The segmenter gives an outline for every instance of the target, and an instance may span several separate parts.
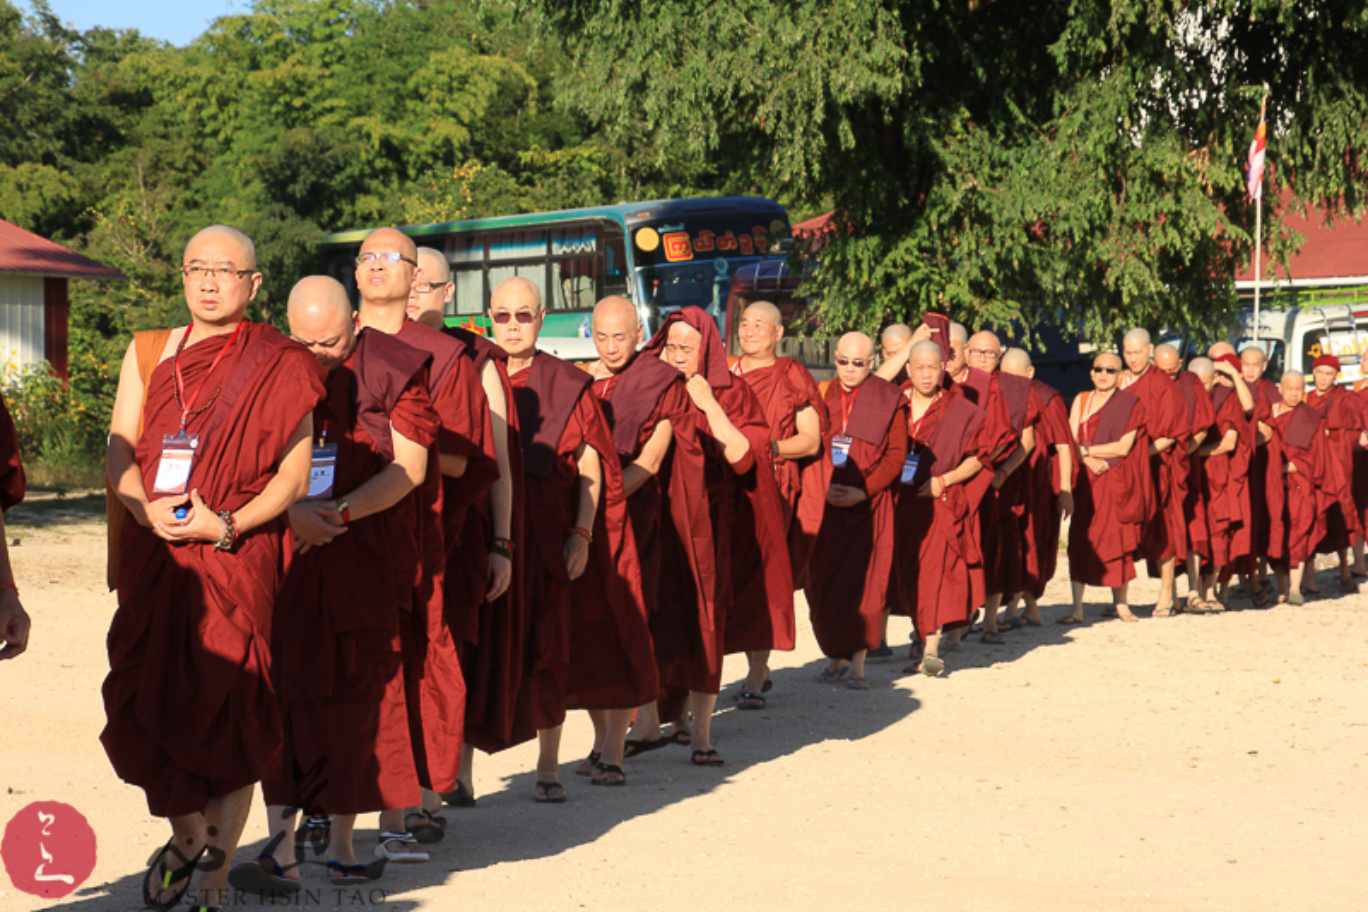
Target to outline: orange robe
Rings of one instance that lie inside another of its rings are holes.
[[[325,546],[294,554],[292,536],[286,535],[288,570],[276,604],[272,651],[273,671],[286,717],[282,775],[262,780],[266,804],[299,807],[312,814],[357,814],[416,805],[421,795],[410,740],[399,628],[401,616],[412,611],[412,583],[418,559],[413,498],[405,498],[391,508],[348,523],[347,532]],[[430,357],[375,329],[363,329],[350,360],[328,374],[326,397],[314,411],[314,438],[337,446],[333,497],[344,497],[384,471],[394,458],[391,429],[424,448],[435,444],[438,420],[427,397],[427,367]]]
[[[117,775],[145,791],[150,812],[163,818],[202,812],[210,797],[226,794],[279,772],[282,731],[281,709],[270,679],[270,644],[274,602],[281,582],[283,520],[278,519],[243,534],[230,552],[217,550],[212,543],[168,543],[126,514],[121,532],[118,604],[107,639],[110,669],[102,690],[108,722],[100,737]],[[209,409],[190,418],[187,431],[201,437],[189,483],[213,510],[238,510],[260,493],[273,477],[288,439],[322,397],[324,373],[310,353],[269,326],[244,322],[242,332],[215,367],[215,358],[230,342],[230,335],[213,335],[185,348],[178,359],[187,393],[202,387],[198,405]],[[177,433],[181,411],[175,402],[173,358],[167,358],[152,373],[135,458],[147,492],[153,488],[165,435]]]

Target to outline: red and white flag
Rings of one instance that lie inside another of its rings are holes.
[[[1260,200],[1262,193],[1262,183],[1265,160],[1266,136],[1266,124],[1265,120],[1266,98],[1261,104],[1260,121],[1253,141],[1250,148],[1248,159],[1248,179],[1247,188],[1251,200]]]

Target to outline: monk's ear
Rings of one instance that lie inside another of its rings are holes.
[[[784,332],[784,327],[782,323],[775,324],[775,339],[776,343],[783,338]]]
[[[1035,375],[1035,370],[1034,366],[1028,367],[1028,373],[1027,375],[1029,379],[1033,379]]]

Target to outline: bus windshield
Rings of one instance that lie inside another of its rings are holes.
[[[727,338],[727,307],[736,270],[748,264],[759,262],[759,257],[730,259],[722,258],[679,264],[652,264],[636,268],[636,281],[641,300],[647,303],[651,316],[651,324],[656,327],[667,314],[687,306],[695,306],[707,311],[717,324],[723,338]]]

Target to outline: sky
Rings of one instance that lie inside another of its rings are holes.
[[[201,34],[213,19],[226,14],[246,12],[250,9],[250,0],[127,0],[120,2],[105,0],[48,0],[50,8],[60,21],[81,32],[97,26],[119,29],[135,29],[147,36],[168,41],[177,46],[185,46]],[[32,11],[31,5],[23,0],[16,3],[26,14]]]

